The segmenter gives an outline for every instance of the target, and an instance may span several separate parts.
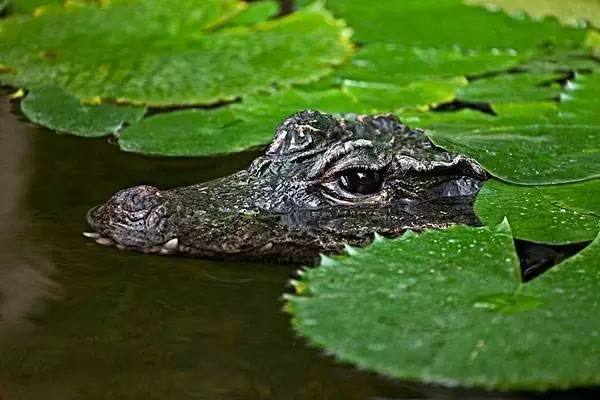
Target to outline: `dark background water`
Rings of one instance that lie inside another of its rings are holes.
[[[586,398],[595,394],[589,391],[539,394],[506,394],[448,389],[393,381],[340,364],[310,347],[291,330],[287,314],[283,314],[281,298],[294,266],[229,263],[142,255],[99,246],[81,236],[86,211],[120,188],[144,183],[167,188],[213,179],[244,167],[256,155],[251,153],[225,157],[189,160],[148,158],[124,153],[104,140],[88,140],[55,134],[25,122],[5,96],[0,96],[0,400],[29,399],[402,399],[431,398],[460,399],[491,398]]]

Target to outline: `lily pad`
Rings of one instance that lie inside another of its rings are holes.
[[[525,104],[512,109],[520,109],[519,114],[511,114],[511,108],[507,108],[496,118],[471,116],[470,120],[464,123],[456,116],[449,118],[441,113],[432,114],[416,122],[431,129],[429,135],[435,144],[453,151],[469,154],[477,160],[496,177],[513,183],[537,185],[542,184],[565,183],[600,177],[600,116],[597,112],[597,102],[591,94],[600,92],[600,74],[593,74],[584,78],[578,78],[561,93],[561,101],[555,114],[537,113],[538,105]],[[530,106],[530,113],[523,113]]]
[[[600,119],[598,112],[600,108],[600,99],[598,95],[600,92],[600,74],[594,74],[588,75],[578,74],[576,79],[567,83],[567,90],[563,91],[560,98],[559,116],[565,120],[573,119],[573,122],[586,121],[592,124],[597,123]]]
[[[125,129],[119,138],[119,144],[122,150],[132,152],[140,152],[146,154],[168,156],[197,156],[217,154],[240,151],[253,147],[263,142],[262,138],[256,140],[251,134],[240,134],[238,128],[241,122],[227,109],[217,109],[212,111],[198,110],[183,110],[160,114],[146,118],[140,122]]]
[[[584,47],[591,55],[597,59],[600,58],[600,32],[592,30],[590,30],[587,35],[585,40]]]
[[[228,27],[232,26],[249,25],[268,20],[268,19],[277,15],[279,11],[279,5],[277,1],[271,0],[260,0],[248,4],[244,10],[229,20],[224,26]]]
[[[398,84],[411,82],[425,78],[434,78],[470,75],[475,75],[508,69],[519,64],[524,58],[511,49],[503,50],[498,49],[466,50],[459,47],[442,48],[430,47],[411,47],[398,43],[386,43],[380,42],[367,45],[361,48],[349,62],[336,71],[336,75],[344,79],[363,81],[378,81]]]
[[[10,5],[10,12],[32,14],[41,7],[52,6],[58,6],[64,3],[62,0],[7,0],[3,3],[6,5]],[[0,9],[2,8],[0,5]]]
[[[140,120],[146,112],[146,108],[126,105],[105,104],[97,105],[84,105],[77,99],[58,88],[46,87],[30,91],[21,103],[21,109],[24,115],[31,121],[61,133],[68,133],[86,137],[98,137],[116,133],[126,124],[134,123]]]
[[[488,78],[479,79],[472,82],[468,85],[458,90],[457,96],[460,100],[472,102],[504,103],[525,102],[533,102],[545,100],[552,100],[560,95],[561,85],[555,82],[565,75],[558,73],[514,73],[512,74],[502,74]]]
[[[488,180],[478,194],[475,206],[476,215],[487,225],[497,224],[506,216],[511,226],[515,237],[529,241],[553,244],[565,244],[589,241],[594,239],[600,230],[600,207],[597,202],[600,197],[600,180],[596,179],[584,182],[561,185],[539,186],[521,186],[508,184],[497,180]]]
[[[81,6],[64,9],[52,8],[35,18],[25,16],[8,18],[0,23],[0,62],[8,72],[0,74],[0,80],[5,84],[29,89],[49,85],[61,87],[80,99],[110,99],[120,102],[158,106],[190,104],[210,104],[236,98],[270,88],[274,84],[284,85],[314,81],[331,71],[331,67],[344,61],[349,54],[348,31],[342,22],[334,19],[324,10],[306,10],[279,19],[246,26],[217,29],[240,10],[240,3],[234,0],[182,1],[172,3],[156,0],[116,0],[103,7]]]
[[[213,110],[185,110],[153,116],[125,129],[120,137],[119,144],[123,150],[155,155],[178,156],[203,156],[241,151],[264,145],[272,140],[277,125],[285,118],[302,109],[316,109],[324,112],[337,113],[355,112],[363,114],[389,112],[406,107],[423,107],[452,99],[457,88],[465,84],[466,80],[458,78],[433,81],[420,81],[404,86],[399,85],[346,81],[329,89],[323,86],[285,89],[266,94],[246,97],[241,103],[223,107]]]
[[[595,59],[590,53],[592,53],[591,49],[580,48],[572,50],[548,51],[548,53],[528,60],[518,66],[519,70],[535,73],[570,72],[577,71],[587,73],[600,70],[600,63],[597,56]]]
[[[600,196],[600,181],[596,179],[587,181],[564,185],[560,185],[542,186],[537,188],[544,197],[552,203],[562,208],[579,212],[579,213],[593,215],[600,218],[600,202],[597,201]]]
[[[367,44],[377,42],[394,42],[409,46],[440,48],[449,48],[456,46],[466,49],[506,49],[525,50],[550,45],[561,47],[571,47],[582,43],[586,30],[565,28],[554,20],[533,21],[523,15],[516,17],[500,12],[491,12],[481,7],[466,6],[462,0],[402,0],[400,9],[400,2],[393,0],[379,0],[375,8],[372,3],[359,0],[326,0],[326,6],[337,16],[346,20],[355,32],[354,39]]]
[[[450,385],[474,386],[492,389],[517,389],[538,390],[600,384],[600,367],[599,346],[600,322],[596,316],[600,310],[600,300],[597,289],[600,284],[600,238],[587,248],[529,283],[521,283],[519,264],[508,223],[494,228],[455,227],[442,231],[428,231],[419,235],[409,234],[394,240],[378,238],[369,248],[349,250],[347,256],[334,259],[324,258],[319,268],[304,271],[299,282],[295,283],[298,294],[288,298],[287,307],[292,313],[294,327],[314,345],[324,348],[339,359],[391,377]]]
[[[596,0],[571,0],[567,2],[560,0],[530,0],[526,1],[516,0],[467,0],[467,4],[475,4],[499,7],[510,13],[517,13],[524,12],[537,19],[539,19],[550,16],[557,18],[561,23],[576,26],[583,26],[587,20],[588,22],[600,29],[600,9]]]

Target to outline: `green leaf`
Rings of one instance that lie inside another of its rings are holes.
[[[600,196],[600,180],[596,179],[584,182],[562,185],[540,186],[520,186],[508,184],[495,180],[487,181],[478,194],[474,208],[477,215],[486,225],[493,225],[499,223],[506,215],[516,238],[537,242],[553,244],[564,244],[588,241],[594,239],[600,230],[600,207],[598,203]]]
[[[600,195],[600,181],[597,179],[571,184],[560,185],[542,186],[537,188],[544,197],[552,203],[564,209],[576,211],[580,213],[593,215],[600,218],[600,203],[598,199]]]
[[[260,138],[256,140],[251,134],[242,133],[236,128],[241,124],[228,109],[217,109],[212,111],[196,110],[185,110],[155,115],[144,119],[140,122],[124,129],[118,142],[123,151],[138,152],[146,154],[168,156],[199,156],[242,151],[262,143],[264,139]]]
[[[425,47],[409,47],[399,43],[386,43],[382,42],[367,45],[361,48],[348,64],[346,64],[336,71],[336,75],[344,79],[364,81],[377,81],[393,83],[404,83],[413,82],[418,79],[447,77],[467,75],[475,75],[508,69],[520,63],[523,57],[518,55],[514,50],[485,49],[481,50],[465,50],[458,47],[443,48]]]
[[[228,27],[232,26],[250,25],[268,20],[268,19],[277,15],[279,11],[279,2],[272,0],[260,0],[248,4],[246,8],[223,25]]]
[[[10,11],[13,12],[18,13],[33,14],[35,11],[48,6],[59,6],[64,2],[61,0],[7,0],[3,3],[6,5],[10,5]],[[2,8],[0,5],[0,11]]]
[[[403,86],[396,85],[346,81],[339,85],[328,89],[323,86],[285,89],[262,95],[249,96],[240,103],[212,110],[187,110],[153,116],[125,129],[120,137],[119,144],[123,150],[145,154],[175,156],[203,156],[241,151],[263,145],[272,140],[277,125],[284,119],[302,109],[317,109],[324,112],[337,113],[355,112],[363,114],[389,112],[405,107],[423,107],[452,99],[457,88],[465,84],[464,78],[433,81],[419,81]]]
[[[560,51],[549,51],[545,54],[537,56],[526,61],[517,67],[521,70],[536,73],[546,73],[559,71],[562,72],[582,72],[586,73],[600,70],[600,62],[591,56],[591,51],[578,48],[580,49],[568,50],[560,49]]]
[[[550,114],[546,111],[538,114],[539,104],[524,104],[504,107],[496,118],[471,113],[467,121],[461,121],[461,115],[445,115],[441,113],[431,114],[421,120],[413,115],[413,120],[422,126],[432,129],[429,135],[434,143],[449,150],[471,155],[496,177],[510,182],[522,184],[543,184],[564,183],[600,177],[600,116],[597,112],[599,102],[593,94],[600,92],[600,74],[594,74],[584,77],[580,76],[561,93],[561,100],[556,113]]]
[[[600,32],[592,30],[590,30],[587,35],[584,44],[585,49],[589,52],[589,54],[596,58],[596,59],[600,58]]]
[[[363,106],[349,111],[364,113],[378,113],[395,111],[406,108],[424,108],[453,100],[455,96],[456,90],[466,85],[468,81],[460,76],[455,78],[419,80],[402,85],[384,82],[366,82],[345,80],[342,85],[342,90]]]
[[[600,380],[599,334],[600,322],[596,316],[600,310],[600,300],[597,289],[600,284],[600,238],[580,253],[526,284],[521,283],[519,266],[508,224],[502,224],[495,228],[454,227],[444,231],[428,231],[418,235],[411,234],[395,240],[379,239],[366,249],[355,249],[347,256],[335,259],[325,258],[320,267],[303,272],[300,282],[295,283],[302,293],[288,298],[287,308],[291,311],[295,328],[313,344],[324,348],[339,359],[391,377],[449,385],[476,386],[485,388],[537,390],[599,384]]]
[[[29,120],[61,133],[68,133],[86,137],[98,137],[116,133],[126,124],[134,123],[140,120],[146,112],[146,108],[123,105],[106,104],[98,105],[84,105],[76,98],[66,93],[61,88],[47,87],[30,91],[21,103],[21,109],[23,113]]]
[[[579,74],[575,80],[567,83],[567,89],[561,94],[559,112],[559,116],[565,120],[572,120],[573,122],[584,121],[594,125],[600,122],[600,115],[597,113],[600,108],[600,99],[598,95],[600,92],[600,74],[583,75]],[[599,142],[594,143],[599,147]]]
[[[560,26],[556,21],[546,20],[535,22],[523,16],[512,17],[500,12],[490,12],[481,7],[465,6],[461,0],[404,0],[400,2],[393,0],[379,0],[376,8],[369,2],[358,0],[326,0],[326,6],[337,16],[346,20],[355,32],[355,39],[364,43],[383,42],[394,42],[409,46],[441,48],[450,48],[455,45],[465,49],[490,49],[494,48],[522,50],[536,48],[548,44],[561,47],[569,47],[581,43],[585,34],[584,30],[571,29]]]
[[[583,26],[586,20],[598,28],[600,28],[600,8],[597,0],[571,0],[567,2],[560,0],[530,0],[526,1],[518,0],[467,0],[467,4],[476,4],[499,7],[511,13],[516,14],[520,12],[524,12],[537,19],[549,16],[555,17],[562,23],[574,26]]]
[[[564,76],[559,73],[516,73],[514,74],[503,74],[487,78],[475,80],[465,87],[458,90],[457,95],[458,99],[471,102],[509,103],[520,102],[532,102],[546,100],[551,100],[558,97],[561,89],[560,85],[556,81]]]
[[[2,83],[20,87],[31,88],[46,85],[59,86],[80,99],[99,98],[144,105],[163,106],[190,104],[211,104],[268,89],[274,84],[286,85],[313,81],[330,72],[332,66],[341,63],[349,54],[348,32],[342,22],[334,19],[324,11],[303,11],[277,20],[259,23],[250,27],[217,28],[240,10],[240,3],[234,0],[180,1],[173,3],[156,0],[115,0],[105,7],[81,6],[64,9],[50,9],[38,17],[13,17],[0,22],[0,63],[9,71],[0,75]]]

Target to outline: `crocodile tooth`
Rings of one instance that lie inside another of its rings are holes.
[[[270,242],[266,244],[260,248],[260,251],[265,251],[269,250],[273,247],[273,243]]]
[[[83,232],[83,235],[88,238],[94,239],[98,239],[100,236],[101,235],[95,232]]]
[[[169,251],[173,251],[177,250],[179,246],[178,239],[179,238],[174,238],[166,242],[162,245],[162,249]]]
[[[104,246],[109,246],[113,245],[113,241],[110,239],[103,237],[99,237],[96,239],[96,243],[97,243]]]
[[[119,244],[117,244],[116,247],[120,250],[126,250],[127,248],[126,246]]]

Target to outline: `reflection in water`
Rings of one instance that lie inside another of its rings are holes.
[[[122,153],[102,140],[92,141],[57,135],[15,120],[8,112],[5,100],[0,105],[0,140],[4,151],[18,153],[19,145],[12,140],[30,140],[33,147],[13,173],[0,175],[0,187],[8,189],[17,196],[3,201],[18,218],[0,225],[0,253],[11,255],[0,259],[0,287],[3,322],[26,315],[33,328],[5,336],[0,345],[0,399],[188,399],[393,399],[428,398],[527,398],[523,395],[508,396],[397,383],[342,365],[310,348],[291,331],[288,317],[282,312],[280,299],[293,268],[289,266],[225,263],[142,255],[99,246],[81,237],[86,211],[120,188],[145,183],[164,188],[186,185],[224,175],[245,166],[254,155],[246,154],[225,158],[190,160],[150,159]],[[40,296],[45,299],[42,309],[32,306]],[[53,297],[41,295],[50,291]]]
[[[23,328],[28,322],[26,316],[39,304],[41,299],[47,294],[49,288],[54,286],[46,276],[50,269],[48,263],[44,261],[42,257],[37,257],[34,252],[28,252],[26,257],[22,251],[25,246],[26,238],[20,224],[20,208],[26,181],[23,177],[23,167],[22,162],[26,158],[28,142],[25,132],[27,128],[24,124],[0,110],[0,263],[0,338],[8,332],[18,327]],[[8,109],[8,103],[3,97],[3,109]],[[39,268],[44,265],[43,271]]]

